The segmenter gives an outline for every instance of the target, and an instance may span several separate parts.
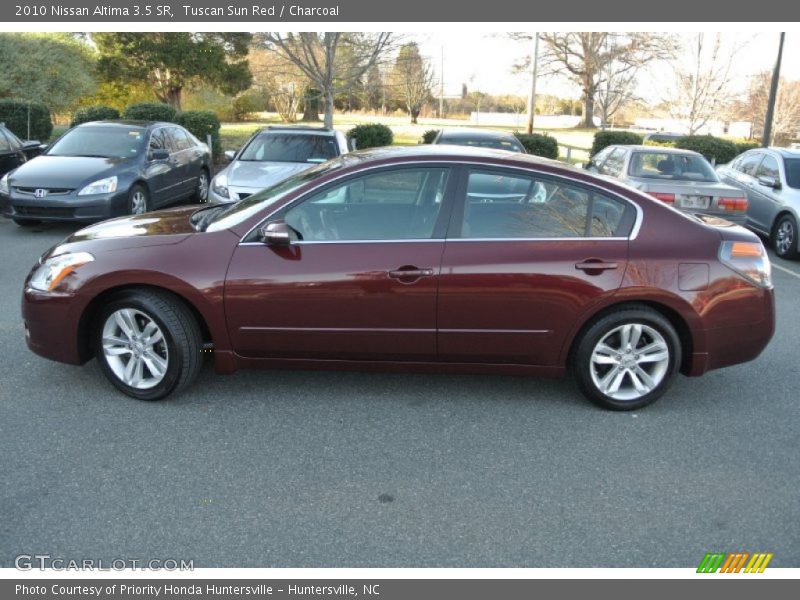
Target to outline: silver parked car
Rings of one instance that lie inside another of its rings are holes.
[[[498,149],[521,153],[526,153],[525,147],[521,143],[512,133],[494,130],[471,128],[454,128],[439,131],[432,144],[443,144]]]
[[[215,176],[211,184],[209,200],[212,204],[238,201],[280,182],[294,174],[331,159],[336,158],[349,151],[348,142],[344,134],[335,130],[297,126],[271,126],[256,132],[238,152],[228,150],[225,154],[230,164]]]
[[[616,145],[607,147],[594,156],[584,167],[589,170],[624,182],[678,209],[688,212],[705,214],[720,217],[737,224],[744,224],[746,220],[747,197],[741,189],[721,182],[710,163],[700,154],[692,151],[665,147],[634,145]]]
[[[745,152],[726,165],[719,166],[717,171],[723,181],[742,190],[748,196],[747,226],[756,231],[770,237],[776,253],[783,258],[796,258],[800,255],[798,225],[800,218],[800,149],[768,148],[770,149],[756,149]]]

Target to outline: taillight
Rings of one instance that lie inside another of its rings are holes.
[[[652,192],[648,192],[651,196],[665,203],[674,204],[675,200],[675,194],[670,193]]]
[[[767,288],[771,287],[771,265],[763,245],[759,242],[745,242],[723,241],[720,247],[719,257],[721,262],[745,278],[761,287]]]
[[[720,209],[735,212],[745,212],[748,206],[748,202],[747,198],[736,198],[720,197],[717,203]]]

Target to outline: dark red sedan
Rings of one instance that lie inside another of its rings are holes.
[[[409,149],[389,148],[352,154],[317,166],[235,204],[177,209],[111,220],[83,229],[43,255],[24,283],[23,313],[29,347],[43,357],[78,365],[96,357],[111,382],[126,394],[144,400],[157,400],[188,385],[199,371],[204,352],[212,352],[217,372],[230,373],[242,367],[341,368],[449,371],[559,376],[571,369],[583,394],[603,407],[626,410],[641,407],[660,397],[678,372],[691,376],[756,358],[773,336],[775,318],[769,259],[757,236],[723,220],[683,214],[633,189],[554,162],[506,152],[435,146]]]

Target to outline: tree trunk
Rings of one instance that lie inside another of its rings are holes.
[[[304,109],[302,119],[305,122],[319,122],[319,90],[309,88],[304,91]]]
[[[411,119],[411,124],[417,124],[418,122],[418,117],[421,111],[421,109],[416,107],[413,107],[409,109],[409,111]]]
[[[584,103],[584,116],[583,127],[590,129],[594,129],[595,127],[593,118],[594,114],[594,103],[595,89],[594,86],[585,90]]]
[[[163,101],[179,111],[181,110],[182,91],[182,87],[173,87],[166,89],[163,95]]]
[[[332,89],[326,89],[325,92],[325,100],[324,127],[329,129],[333,129],[334,101],[334,93]]]

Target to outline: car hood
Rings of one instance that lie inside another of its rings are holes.
[[[15,170],[9,177],[10,185],[16,187],[55,188],[75,189],[87,183],[115,173],[120,165],[131,162],[130,158],[107,158],[41,155],[27,162]]]
[[[309,163],[266,162],[254,161],[240,161],[236,160],[226,170],[228,181],[228,186],[254,188],[262,189],[273,185],[295,174],[315,166],[315,164]]]

